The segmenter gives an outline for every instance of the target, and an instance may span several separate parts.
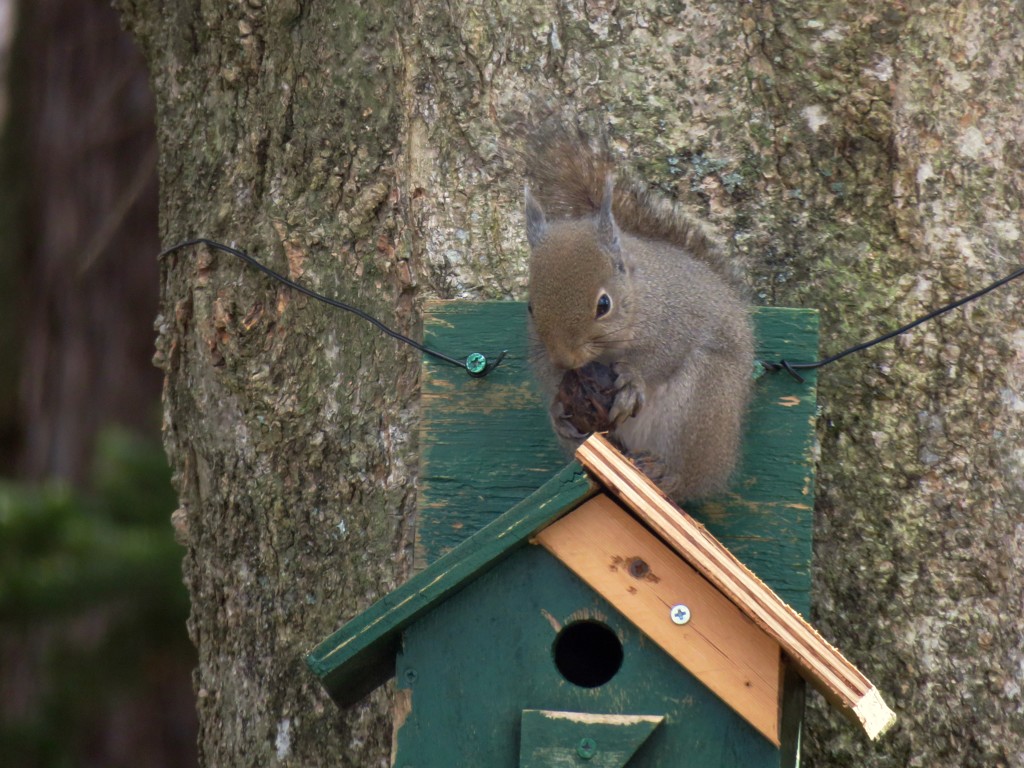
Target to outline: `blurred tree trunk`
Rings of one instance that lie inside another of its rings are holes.
[[[154,407],[161,382],[151,363],[152,332],[149,320],[157,304],[156,269],[151,258],[141,255],[152,253],[158,244],[153,104],[144,64],[133,41],[118,26],[117,14],[97,0],[33,0],[18,4],[19,41],[12,95],[18,108],[12,119],[10,177],[20,201],[8,224],[14,234],[7,247],[17,247],[18,272],[14,324],[20,331],[20,378],[18,476],[31,480],[58,478],[81,485],[89,473],[97,430],[112,422],[152,435],[158,422]]]
[[[822,308],[826,351],[859,341],[1010,270],[1020,230],[1022,96],[1017,86],[1024,24],[1013,2],[920,4],[913,12],[888,2],[743,2],[703,7],[675,2],[409,2],[360,8],[353,3],[152,4],[121,0],[123,15],[147,51],[158,99],[164,242],[198,234],[236,241],[277,268],[410,330],[417,326],[416,301],[425,294],[489,297],[522,295],[525,253],[520,213],[521,170],[511,158],[533,97],[562,101],[610,126],[617,146],[650,180],[701,210],[729,236],[762,302]],[[402,578],[413,497],[416,358],[356,319],[315,306],[220,256],[197,249],[164,260],[159,356],[165,373],[166,439],[183,505],[177,523],[187,542],[203,758],[206,764],[372,765],[386,759],[388,734],[381,698],[340,717],[302,668],[301,653]],[[1020,766],[1024,747],[1020,602],[1024,567],[1021,430],[1024,342],[1015,327],[1018,286],[823,373],[816,620],[886,693],[901,717],[898,731],[872,746],[818,703],[808,720],[806,763],[824,766]]]
[[[18,316],[16,301],[19,287],[20,265],[16,252],[17,190],[9,172],[13,160],[10,148],[12,128],[11,95],[12,87],[10,73],[16,26],[16,5],[14,0],[0,0],[0,176],[5,180],[0,186],[0,233],[9,245],[0,251],[0,359],[11,361],[17,360],[22,350],[15,321]],[[0,466],[5,474],[10,474],[17,462],[18,436],[18,366],[14,364],[0,366]]]
[[[4,579],[0,636],[0,710],[6,759],[27,766],[68,759],[83,764],[154,766],[195,764],[194,716],[188,681],[191,656],[182,631],[161,631],[157,641],[137,630],[145,621],[131,612],[130,584],[112,598],[89,579],[90,566],[116,572],[121,562],[94,561],[77,571],[78,557],[96,545],[90,534],[98,518],[115,518],[106,508],[92,515],[93,495],[63,486],[86,486],[103,474],[96,471],[97,432],[114,424],[157,440],[160,375],[152,366],[152,319],[158,303],[157,267],[152,256],[158,246],[154,107],[143,59],[109,4],[95,0],[11,0],[0,3],[3,144],[0,195],[0,490],[5,543],[17,537],[19,519],[31,519],[41,532],[4,571],[26,566],[14,579]],[[92,587],[85,599],[64,602],[57,588],[72,572]],[[17,580],[37,576],[34,604],[19,606]],[[133,489],[159,476],[160,463],[145,479],[124,472],[119,489]],[[122,641],[132,649],[111,665],[104,654]],[[89,689],[90,674],[105,678],[103,691]],[[76,517],[67,525],[53,513],[58,506]],[[122,530],[112,524],[102,544],[110,544]],[[139,506],[133,524],[154,507]],[[28,500],[61,498],[60,505]],[[146,499],[159,507],[159,492]]]

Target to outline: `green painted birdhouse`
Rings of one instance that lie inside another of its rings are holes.
[[[394,676],[397,684],[393,765],[438,768],[462,766],[674,766],[780,768],[796,765],[803,701],[803,680],[807,680],[875,738],[893,719],[875,688],[802,618],[809,604],[814,383],[781,376],[762,376],[749,419],[743,464],[732,492],[684,513],[600,435],[585,442],[573,463],[565,467],[528,378],[525,350],[509,343],[525,337],[522,304],[438,304],[428,310],[427,339],[437,347],[510,348],[509,361],[480,381],[451,370],[428,366],[424,373],[423,448],[416,576],[319,643],[307,662],[339,706],[349,706]],[[816,353],[816,316],[808,311],[760,310],[755,319],[763,358],[811,359]]]

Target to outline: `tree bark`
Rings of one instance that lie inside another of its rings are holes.
[[[827,352],[864,339],[1007,272],[1019,259],[1023,99],[1017,86],[1024,21],[1010,0],[958,3],[745,2],[702,7],[678,2],[406,2],[385,8],[253,1],[235,6],[120,1],[121,9],[147,51],[158,97],[164,242],[199,234],[232,240],[309,285],[353,301],[403,329],[415,330],[422,296],[521,296],[525,280],[517,145],[536,103],[554,101],[607,125],[626,162],[717,224],[749,267],[753,289],[763,303],[821,307]],[[202,755],[207,764],[370,765],[385,759],[387,734],[380,702],[339,717],[300,666],[301,652],[402,578],[414,491],[416,357],[353,318],[324,310],[219,257],[199,251],[165,259],[159,352],[165,373],[166,442],[177,472],[197,646]],[[871,746],[816,698],[806,728],[805,764],[837,766],[1024,766],[1020,605],[1024,567],[1021,430],[1024,339],[1014,326],[1017,286],[887,344],[822,372],[815,619],[886,694],[901,718],[898,731]]]
[[[413,413],[418,357],[354,317],[305,299],[221,254],[192,248],[163,259],[157,359],[165,374],[165,440],[181,501],[174,522],[187,548],[183,572],[193,601],[189,629],[200,655],[195,676],[200,724],[199,749],[202,765],[378,765],[388,752],[391,733],[381,695],[342,717],[304,666],[303,655],[317,641],[393,587],[403,568],[407,519],[412,505]],[[268,265],[327,294],[349,301],[407,332],[414,330],[410,260],[399,167],[403,67],[394,7],[298,3],[124,3],[120,10],[147,53],[157,97],[162,239],[167,245],[197,234],[239,244]]]

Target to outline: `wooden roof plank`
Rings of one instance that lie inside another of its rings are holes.
[[[594,435],[577,450],[577,459],[623,502],[669,546],[694,567],[776,640],[805,677],[852,719],[860,724],[871,739],[877,738],[895,722],[895,716],[876,689],[859,670],[722,545],[701,525],[680,509],[626,459],[602,436]]]
[[[307,665],[320,679],[335,701],[342,706],[350,706],[394,675],[394,661],[404,629],[527,542],[536,533],[597,492],[597,488],[574,461],[528,497],[447,554],[341,627],[306,656]]]

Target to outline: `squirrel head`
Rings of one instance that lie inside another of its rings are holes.
[[[616,358],[616,352],[629,344],[633,336],[630,303],[632,268],[623,252],[619,231],[612,213],[612,180],[610,176],[606,181],[603,199],[595,217],[548,222],[542,208],[527,188],[525,194],[526,229],[531,251],[529,274],[529,309],[532,325],[553,364],[562,369],[577,369],[592,361],[609,362]]]

